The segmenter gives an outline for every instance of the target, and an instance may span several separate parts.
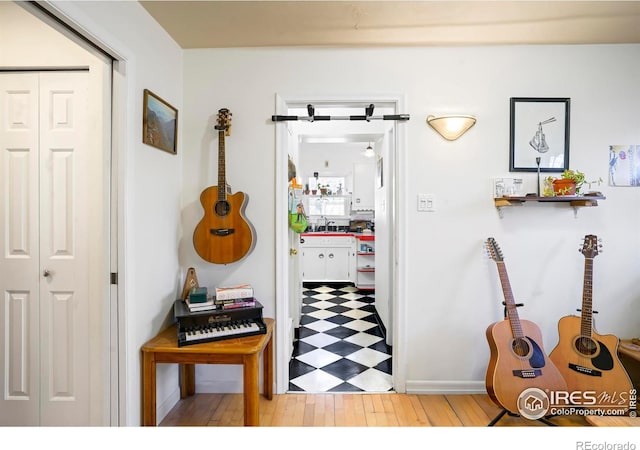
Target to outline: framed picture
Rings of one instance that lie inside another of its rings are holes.
[[[147,144],[173,154],[177,154],[177,133],[178,111],[168,103],[150,91],[145,88],[144,93],[143,116],[143,143]]]
[[[570,98],[510,98],[510,172],[536,172],[539,166],[541,172],[562,172],[569,168]]]

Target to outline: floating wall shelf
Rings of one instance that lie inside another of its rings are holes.
[[[502,197],[494,198],[495,207],[499,210],[498,211],[501,218],[503,215],[503,207],[520,206],[527,202],[556,203],[562,203],[567,204],[574,208],[574,214],[576,214],[579,207],[594,207],[598,205],[598,200],[603,200],[607,197],[602,196],[588,195],[582,196],[563,196],[545,197],[535,196],[513,197]]]

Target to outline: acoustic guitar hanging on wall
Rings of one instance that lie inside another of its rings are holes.
[[[230,136],[231,120],[231,114],[227,108],[218,110],[217,121],[215,128],[218,132],[218,185],[209,187],[201,193],[200,200],[204,210],[204,216],[195,228],[193,239],[195,249],[199,256],[206,261],[216,264],[228,264],[241,260],[250,252],[254,245],[254,231],[252,226],[245,217],[245,210],[248,198],[242,191],[232,194],[226,179],[225,146],[225,136]]]

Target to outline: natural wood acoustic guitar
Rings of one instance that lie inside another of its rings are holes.
[[[254,229],[245,216],[247,197],[242,191],[231,195],[231,190],[226,181],[225,152],[225,137],[230,135],[231,114],[227,108],[219,110],[215,128],[218,132],[218,185],[209,187],[201,193],[200,200],[204,210],[204,216],[194,230],[193,241],[196,252],[206,261],[217,264],[227,264],[239,261],[245,257],[254,246]]]
[[[551,352],[550,357],[562,374],[570,392],[575,392],[573,398],[576,403],[590,409],[605,408],[620,410],[628,407],[632,393],[633,385],[617,354],[619,339],[613,335],[603,335],[596,333],[593,324],[593,262],[601,247],[596,235],[586,235],[580,252],[585,256],[581,317],[574,315],[562,317],[558,322],[559,342]]]
[[[486,389],[491,399],[505,410],[514,414],[519,414],[518,402],[523,391],[529,388],[538,388],[544,391],[551,390],[566,390],[566,385],[559,371],[545,352],[539,327],[531,321],[520,320],[514,299],[502,253],[494,238],[488,238],[486,245],[490,257],[496,262],[505,301],[505,319],[489,326],[485,332],[490,348],[490,359],[485,378]]]

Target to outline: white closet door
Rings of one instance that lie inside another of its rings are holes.
[[[39,154],[39,105],[38,74],[0,74],[0,205],[0,293],[2,297],[2,305],[0,309],[0,344],[1,348],[0,377],[2,392],[0,399],[0,425],[39,425],[39,419],[39,293],[39,194],[38,190]]]
[[[87,220],[88,216],[87,183],[86,111],[87,72],[43,72],[40,76],[40,299],[41,423],[45,425],[88,425],[89,415],[89,344],[88,249]]]
[[[1,343],[6,356],[2,362],[3,395],[0,401],[0,422],[4,425],[89,425],[89,351],[88,244],[87,221],[88,216],[87,183],[86,112],[87,72],[43,72],[39,74],[11,74],[2,76],[2,158],[1,168],[4,180],[2,190],[2,254],[0,286],[4,299],[1,321]],[[29,122],[22,133],[12,132],[22,122]],[[17,136],[15,141],[3,139],[5,135]],[[24,97],[12,97],[20,92]]]

